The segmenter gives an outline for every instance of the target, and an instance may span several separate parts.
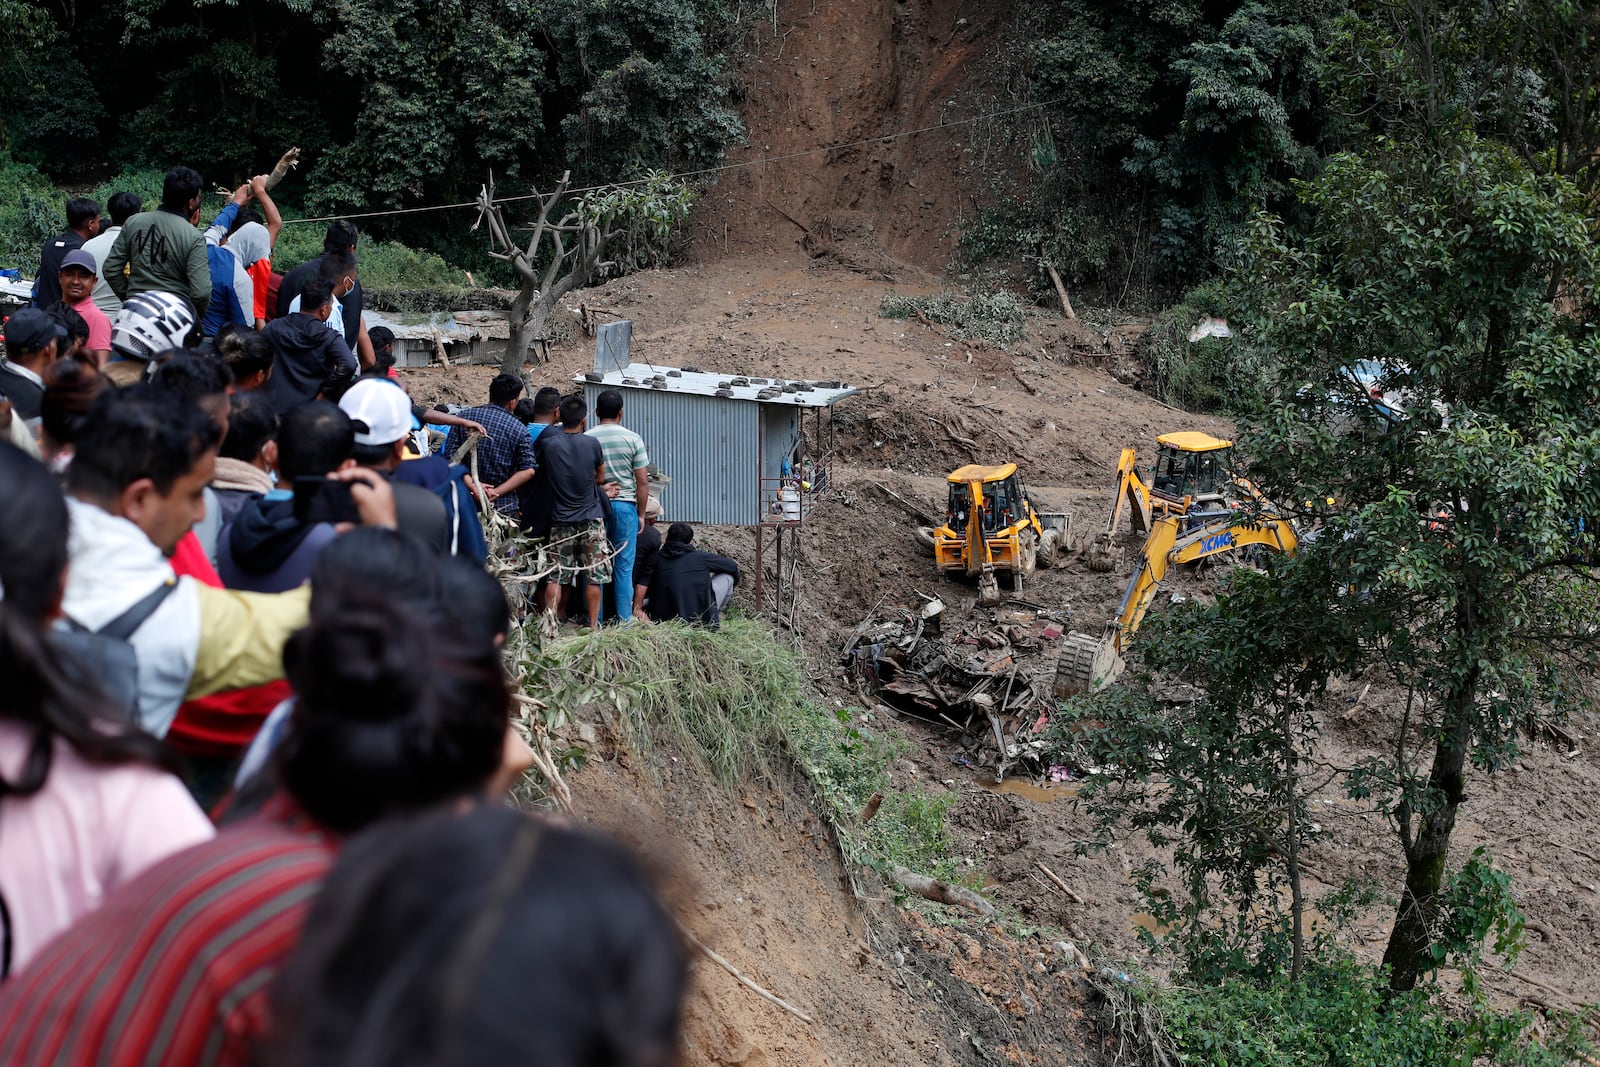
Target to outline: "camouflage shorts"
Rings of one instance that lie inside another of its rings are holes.
[[[575,585],[580,574],[586,574],[590,582],[603,585],[612,582],[610,550],[603,520],[597,519],[579,524],[553,524],[546,542],[551,551],[556,570],[553,580],[562,585]]]

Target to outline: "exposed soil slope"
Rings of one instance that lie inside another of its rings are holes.
[[[832,256],[857,268],[887,272],[896,269],[898,260],[936,269],[944,266],[952,248],[951,222],[971,208],[974,168],[1008,165],[987,155],[984,127],[966,125],[824,152],[812,150],[931,127],[1015,105],[995,79],[994,44],[1013,7],[1003,0],[857,0],[827,3],[779,0],[774,22],[756,21],[749,32],[750,55],[741,74],[747,143],[728,154],[730,164],[783,157],[781,161],[725,172],[697,208],[691,257],[706,260],[803,249],[812,256]]]
[[[571,781],[581,817],[654,858],[667,875],[676,910],[695,935],[753,980],[813,1018],[810,1024],[760,998],[711,961],[696,955],[684,1040],[684,1063],[760,1067],[882,1064],[906,1067],[1002,1062],[1043,1064],[1085,1062],[1082,992],[1077,967],[1040,941],[1012,942],[995,928],[960,931],[900,919],[876,885],[859,900],[803,784],[792,775],[736,788],[713,784],[685,758],[616,753],[594,761]]]

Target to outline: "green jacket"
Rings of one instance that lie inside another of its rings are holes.
[[[213,288],[203,234],[182,216],[165,209],[138,213],[126,222],[107,255],[102,273],[119,299],[126,301],[130,295],[148,291],[168,292],[189,298],[195,304],[197,323],[204,315]]]

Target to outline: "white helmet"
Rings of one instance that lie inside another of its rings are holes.
[[[195,314],[187,300],[172,293],[150,291],[131,296],[125,303],[115,322],[111,342],[113,351],[121,356],[148,362],[161,352],[183,346],[185,339],[195,323]]]

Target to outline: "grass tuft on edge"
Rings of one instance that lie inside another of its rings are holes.
[[[803,659],[762,622],[732,615],[715,631],[676,623],[612,628],[565,637],[541,647],[524,640],[519,664],[529,694],[545,704],[545,724],[554,729],[570,723],[573,710],[591,703],[615,708],[626,745],[644,754],[665,745],[698,761],[723,783],[771,771],[774,754],[784,752],[813,784],[847,860],[888,873],[896,864],[935,877],[972,884],[978,875],[955,858],[944,822],[954,795],[922,788],[895,789],[889,769],[909,745],[894,734],[872,728],[870,714],[825,707],[812,698]],[[860,815],[874,793],[883,795],[875,815],[863,822]]]

